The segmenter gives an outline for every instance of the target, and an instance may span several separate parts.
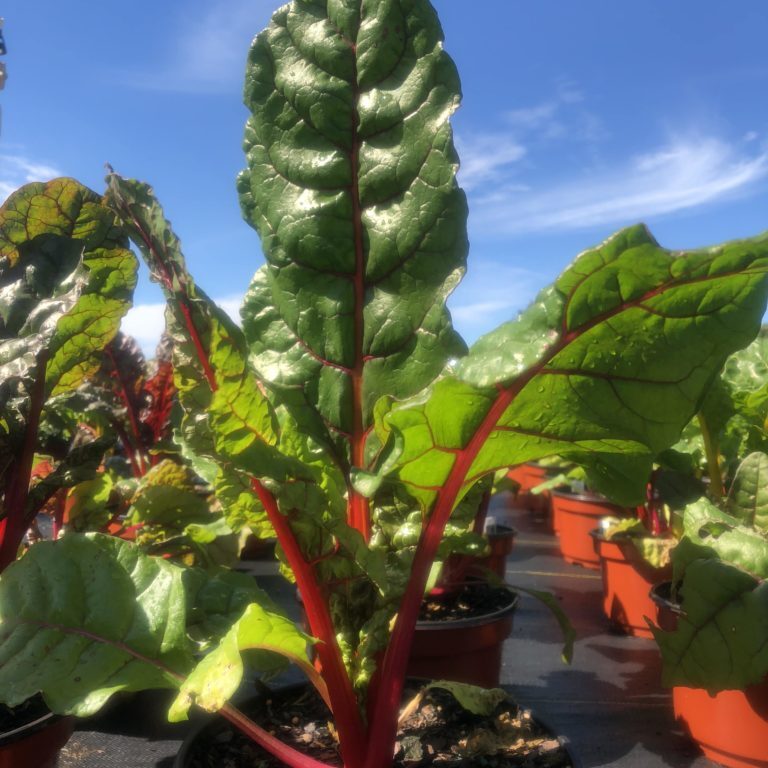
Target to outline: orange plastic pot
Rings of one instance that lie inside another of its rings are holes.
[[[768,768],[768,678],[762,684],[750,687],[743,691],[726,690],[711,696],[706,690],[681,687],[673,687],[673,700],[675,715],[685,726],[691,736],[698,744],[707,758],[719,764],[733,768]]]
[[[649,638],[653,636],[645,620],[645,616],[658,624],[658,609],[650,594],[651,587],[671,577],[671,566],[659,569],[654,568],[644,561],[631,541],[624,539],[608,540],[601,536],[599,531],[593,531],[594,544],[600,563],[603,586],[603,609],[612,626],[629,635]]]
[[[59,752],[69,739],[73,731],[75,721],[70,717],[61,717],[48,713],[33,721],[8,732],[0,733],[0,768],[55,768]]]
[[[598,527],[601,518],[607,516],[626,517],[632,515],[631,511],[617,506],[603,497],[588,493],[577,494],[560,491],[552,491],[553,524],[559,539],[559,545],[562,556],[567,562],[596,570],[600,569],[600,563],[591,534],[594,529]]]
[[[448,621],[421,621],[417,623],[407,670],[407,676],[428,679],[444,679],[490,688],[499,687],[503,644],[511,633],[513,624],[513,614],[519,599],[516,595],[509,606],[484,616]]]
[[[762,684],[748,687],[745,691],[727,690],[713,695],[702,689],[679,686],[673,687],[673,702],[675,717],[681,721],[693,740],[697,743],[707,758],[719,764],[733,768],[768,768],[768,678]],[[682,609],[680,604],[670,599],[671,583],[665,582],[654,587],[651,591],[651,596],[658,609],[658,625],[667,632],[675,631]]]
[[[527,509],[536,514],[543,515],[549,515],[551,495],[550,491],[544,491],[538,494],[532,494],[531,490],[548,480],[557,472],[557,468],[542,465],[535,463],[528,463],[517,466],[508,472],[508,477],[514,481],[520,486],[515,499],[517,505]]]

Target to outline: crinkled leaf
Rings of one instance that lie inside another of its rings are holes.
[[[702,499],[686,508],[683,519],[685,535],[677,549],[674,556],[675,578],[682,578],[690,561],[701,558],[719,558],[764,578],[768,577],[768,538],[761,531],[743,524],[741,520],[721,510],[707,499]]]
[[[669,633],[654,628],[654,634],[661,649],[663,661],[663,683],[668,686],[679,685],[708,689],[712,693],[727,689],[740,689],[763,681],[768,673],[768,582],[760,580],[727,563],[713,559],[693,561],[687,569],[681,593],[683,611],[678,620],[677,631]]]
[[[762,530],[768,536],[768,454],[754,453],[744,459],[734,477],[726,504],[728,511],[746,525]]]
[[[125,235],[117,228],[114,215],[103,205],[99,196],[71,179],[57,179],[51,182],[29,184],[12,194],[0,209],[0,370],[3,379],[29,376],[36,367],[38,356],[43,349],[47,350],[46,387],[48,394],[72,389],[98,368],[100,352],[116,333],[122,317],[128,309],[136,279],[136,259],[126,247]]]
[[[371,425],[374,403],[384,394],[407,398],[422,389],[441,371],[448,357],[464,353],[464,346],[452,328],[443,302],[463,274],[467,248],[465,197],[455,183],[457,161],[448,119],[459,103],[459,81],[454,65],[443,50],[440,26],[429,2],[381,2],[374,12],[364,13],[350,3],[292,3],[276,12],[268,29],[256,38],[249,59],[244,101],[252,113],[246,128],[245,145],[248,166],[238,181],[244,216],[260,234],[268,265],[257,272],[243,307],[244,326],[258,373],[273,384],[293,389],[301,397],[291,402],[295,417],[322,444],[336,444],[339,460],[361,465],[364,430]]]
[[[462,490],[484,474],[551,454],[583,455],[604,454],[652,455],[670,446],[697,410],[707,388],[728,354],[747,343],[757,332],[767,296],[768,236],[729,243],[720,247],[674,254],[659,247],[644,226],[625,229],[601,245],[582,254],[521,318],[484,337],[454,371],[416,399],[395,406],[384,418],[384,425],[394,432],[389,451],[399,455],[395,475],[423,505],[430,507],[450,477]],[[523,344],[521,328],[530,333],[531,313],[539,320],[540,338],[549,340],[533,365],[497,351]]]
[[[185,598],[181,570],[163,560],[147,557],[132,545],[110,536],[70,534],[55,542],[41,542],[5,571],[0,582],[0,699],[11,707],[41,691],[52,711],[86,716],[98,710],[114,692],[177,686],[172,677],[193,667],[186,631]]]
[[[47,398],[73,389],[98,368],[101,350],[113,338],[130,303],[136,280],[137,263],[114,217],[96,194],[71,179],[58,179],[50,182],[29,184],[12,194],[0,209],[0,417],[4,423],[1,453],[6,454],[0,466],[0,516],[11,520],[0,539],[2,567],[12,560],[24,531],[31,525],[39,499],[26,499],[33,452],[40,449],[39,423]],[[51,447],[59,460],[71,447],[65,443],[50,445],[50,433],[43,433],[46,448]],[[71,477],[71,465],[65,465],[62,471],[53,475],[50,483]]]
[[[211,457],[230,462],[233,468],[259,478],[268,477],[284,480],[302,473],[301,465],[283,455],[278,447],[279,436],[276,416],[263,388],[248,365],[245,338],[235,323],[198,288],[187,270],[180,243],[148,185],[122,178],[113,173],[109,175],[106,199],[144,256],[153,279],[161,285],[167,299],[166,330],[173,343],[174,379],[184,414],[181,429],[188,450],[202,457]]]

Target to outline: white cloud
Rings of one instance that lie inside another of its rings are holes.
[[[4,200],[14,191],[24,184],[36,181],[47,181],[62,175],[58,169],[52,166],[34,161],[21,154],[0,154],[0,201]]]
[[[497,260],[484,258],[474,260],[466,276],[449,300],[451,314],[456,328],[469,343],[473,343],[478,337],[516,316],[518,312],[527,306],[545,282],[545,276],[529,269],[513,266]]]
[[[512,127],[520,129],[531,130],[538,128],[544,123],[551,121],[554,117],[560,105],[558,100],[552,100],[535,105],[531,107],[521,108],[509,111],[505,115],[505,119]]]
[[[148,357],[154,357],[155,350],[165,327],[165,302],[136,304],[127,313],[122,322],[121,327],[122,332],[135,338],[144,353]],[[239,310],[242,303],[242,296],[229,296],[213,300],[214,302],[239,324],[240,320]]]
[[[533,189],[522,196],[514,187],[498,187],[491,192],[473,197],[473,225],[491,229],[497,234],[576,229],[614,223],[625,223],[693,208],[748,192],[755,184],[768,176],[768,152],[746,155],[735,147],[715,137],[677,138],[666,145],[634,158],[601,175],[589,174],[583,178],[565,180],[548,188]]]
[[[254,34],[266,25],[270,14],[268,5],[250,0],[209,0],[206,4],[198,3],[187,5],[183,16],[174,27],[175,39],[171,39],[164,58],[149,70],[123,73],[123,81],[139,89],[194,93],[226,91],[242,88],[246,52]]]
[[[508,111],[503,115],[504,131],[486,132],[463,132],[456,135],[456,143],[461,161],[459,179],[464,189],[471,190],[483,186],[498,185],[518,173],[522,167],[535,164],[534,155],[541,145],[563,140],[593,144],[606,137],[606,132],[600,119],[584,107],[585,96],[572,84],[564,81],[558,84],[552,97],[536,104]],[[519,182],[514,185],[514,191],[528,191],[528,185]],[[505,192],[511,191],[507,184]]]
[[[461,161],[459,176],[460,182],[464,188],[468,190],[493,181],[507,174],[510,166],[519,161],[526,153],[525,148],[512,137],[499,134],[474,134],[469,137],[457,136],[456,142]]]

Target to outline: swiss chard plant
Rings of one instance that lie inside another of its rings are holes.
[[[9,197],[0,210],[0,571],[16,559],[25,534],[39,511],[58,490],[72,485],[95,471],[105,448],[99,441],[67,443],[46,473],[39,473],[33,483],[33,464],[41,443],[40,426],[52,397],[72,390],[98,368],[101,350],[112,340],[131,301],[138,265],[114,216],[99,196],[72,180],[62,179],[45,184],[29,184]]]
[[[686,508],[684,516],[684,535],[673,554],[674,582],[682,611],[675,632],[653,629],[663,657],[663,680],[666,685],[704,688],[713,693],[728,689],[743,689],[750,685],[761,683],[768,675],[768,482],[768,455],[754,452],[742,462],[735,475],[728,496],[718,504],[704,498]]]
[[[467,348],[452,326],[445,301],[465,271],[467,202],[455,179],[458,163],[448,118],[459,105],[459,81],[433,9],[426,0],[297,0],[277,11],[249,53],[245,98],[251,113],[244,138],[248,166],[237,181],[243,213],[260,235],[266,260],[247,289],[240,328],[200,290],[185,266],[180,244],[148,186],[110,174],[106,199],[166,294],[175,382],[183,415],[177,436],[181,449],[220,499],[230,524],[275,534],[283,567],[299,588],[315,642],[316,668],[303,659],[305,639],[272,611],[251,604],[197,666],[187,632],[207,616],[200,572],[142,558],[129,543],[73,535],[35,548],[0,581],[0,694],[8,700],[41,688],[54,710],[82,713],[93,712],[114,690],[165,685],[180,689],[171,716],[183,717],[192,702],[223,714],[292,767],[311,768],[318,762],[286,746],[226,702],[242,678],[245,649],[260,649],[250,660],[268,672],[270,653],[299,661],[331,708],[346,768],[383,768],[390,765],[410,644],[432,564],[464,535],[454,513],[480,481],[501,469],[557,454],[585,465],[603,488],[612,488],[626,504],[640,501],[653,456],[676,441],[728,355],[756,337],[768,294],[768,236],[675,254],[660,247],[643,225],[630,227],[583,253],[521,315]],[[63,593],[98,568],[110,572],[121,590],[119,600],[88,592],[99,605],[68,604]],[[62,589],[62,599],[45,604],[13,595],[32,569],[47,575],[25,589]],[[44,647],[62,640],[62,665],[37,664]],[[95,651],[110,660],[97,670],[88,662]],[[36,675],[23,678],[19,670],[32,666]]]
[[[148,365],[143,353],[134,339],[120,332],[104,349],[101,368],[91,381],[91,385],[99,388],[109,408],[109,422],[119,438],[124,453],[136,478],[142,477],[163,459],[163,446],[169,444],[171,429],[171,415],[175,394],[172,365],[168,345],[161,343],[152,366]]]

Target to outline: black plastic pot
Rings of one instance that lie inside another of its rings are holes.
[[[657,608],[657,623],[662,630],[669,632],[673,632],[677,629],[678,617],[683,614],[683,609],[680,603],[671,599],[672,589],[672,581],[665,581],[656,585],[650,589],[650,596]]]

